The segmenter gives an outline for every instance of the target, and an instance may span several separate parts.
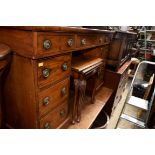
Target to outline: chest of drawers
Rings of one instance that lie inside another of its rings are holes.
[[[113,32],[68,27],[0,27],[0,42],[7,44],[13,51],[12,59],[6,80],[5,79],[4,94],[4,115],[3,126],[9,128],[65,128],[70,122],[70,107],[69,102],[70,80],[71,71],[72,53],[75,51],[88,50],[97,52],[97,54],[91,56],[107,58],[103,51],[108,49],[109,42],[112,38]],[[103,82],[101,77],[99,84]],[[101,71],[105,69],[102,66]]]
[[[113,95],[111,98],[111,101],[108,103],[106,108],[109,115],[111,115],[111,114],[115,109],[120,101],[121,101],[122,97],[123,94],[127,85],[128,81],[128,73],[129,67],[131,63],[131,61],[126,61],[128,62],[125,62],[117,72],[112,71],[108,69],[106,69],[105,74],[104,81],[105,79],[105,86],[114,90]]]

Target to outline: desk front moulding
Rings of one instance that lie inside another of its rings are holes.
[[[71,124],[71,115],[72,111],[70,103],[70,89],[71,85],[70,83],[73,52],[81,53],[86,57],[102,58],[104,63],[106,62],[106,58],[109,48],[110,42],[113,36],[114,31],[99,30],[83,28],[69,27],[33,27],[0,27],[0,43],[4,43],[10,47],[12,51],[12,59],[4,83],[2,108],[3,112],[2,127],[5,128],[26,128],[24,129],[42,128],[46,129],[50,128],[54,129],[59,128],[89,128],[112,94],[112,90],[103,86],[97,91],[95,103],[85,107],[82,112],[81,122],[74,125]],[[97,86],[102,85],[104,71],[103,66],[99,73],[100,77]]]

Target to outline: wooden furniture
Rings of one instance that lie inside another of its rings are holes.
[[[126,62],[125,62],[117,72],[112,71],[108,69],[106,69],[105,75],[105,79],[104,79],[105,81],[104,86],[113,90],[113,96],[111,98],[110,102],[106,105],[105,109],[106,109],[108,114],[110,115],[114,111],[117,106],[117,105],[120,101],[122,97],[122,95],[125,90],[127,84],[128,78],[128,73],[129,67],[131,63],[131,60],[130,60]]]
[[[107,62],[107,66],[109,66],[109,68],[115,70],[113,71],[117,71],[125,62],[131,58],[132,52],[132,48],[135,42],[136,42],[137,34],[135,33],[123,31],[116,31],[112,40],[112,43],[111,43]]]
[[[5,105],[4,110],[4,125],[8,128],[66,128],[71,122],[71,107],[73,103],[69,104],[69,100],[70,80],[72,59],[74,55],[74,52],[85,55],[89,57],[99,58],[105,57],[108,48],[113,34],[113,32],[101,30],[93,30],[84,28],[66,27],[46,27],[42,26],[40,27],[36,26],[34,27],[0,27],[0,42],[9,45],[13,52],[13,56],[8,75],[6,79],[3,91],[4,93],[4,101]],[[96,115],[90,116],[90,120],[94,120],[94,118],[104,105],[111,93],[104,95],[103,101],[97,111]],[[97,86],[102,85],[103,73],[104,69],[101,69],[102,73],[100,75],[100,81]],[[102,92],[104,94],[106,90],[105,88]]]
[[[101,66],[103,65],[103,61],[101,58],[91,59],[87,57],[78,57],[75,59],[73,59],[72,68],[72,74],[74,82],[74,87],[75,91],[74,96],[74,101],[72,118],[72,122],[73,124],[76,122],[80,122],[81,118],[82,104],[84,104],[86,87],[88,78],[92,78],[92,88],[90,93],[91,99],[91,103],[94,103],[95,99],[96,86],[98,78],[98,74],[100,67]]]
[[[84,108],[81,113],[81,118],[82,118],[80,122],[81,123],[77,123],[73,125],[71,125],[67,128],[72,129],[87,129],[91,128],[91,127],[93,123],[97,117],[98,115],[106,104],[112,95],[113,91],[114,90],[105,87],[101,87],[101,89],[97,92],[96,97],[95,103],[93,104],[91,104],[87,103],[87,104]]]
[[[2,106],[3,102],[2,95],[2,89],[1,91],[2,87],[2,83],[4,82],[3,80],[5,79],[2,79],[2,76],[5,70],[7,65],[8,65],[10,58],[10,48],[8,46],[4,44],[0,44],[0,127],[1,129],[2,119],[3,116],[2,115],[3,110],[2,112],[2,108],[3,104]]]

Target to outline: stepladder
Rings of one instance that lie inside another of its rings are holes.
[[[147,129],[148,127],[148,123],[150,119],[153,108],[152,108],[155,103],[155,62],[146,61],[142,61],[138,66],[134,76],[131,83],[124,105],[121,112],[117,123],[116,126],[117,129]]]

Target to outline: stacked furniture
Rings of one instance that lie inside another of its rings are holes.
[[[128,79],[128,71],[130,67],[131,61],[131,57],[134,52],[133,48],[137,38],[137,34],[132,32],[118,31],[116,31],[114,35],[111,43],[109,52],[107,58],[107,65],[105,73],[105,86],[111,89],[113,89],[113,95],[110,99],[109,103],[107,104],[105,108],[109,115],[111,115],[114,111],[118,104],[121,100],[124,93],[124,91],[127,85]]]
[[[107,60],[107,65],[109,68],[115,70],[113,71],[117,71],[126,61],[131,59],[132,53],[132,48],[136,42],[137,36],[137,34],[132,32],[120,31],[116,31],[113,37],[110,47],[110,49]]]

